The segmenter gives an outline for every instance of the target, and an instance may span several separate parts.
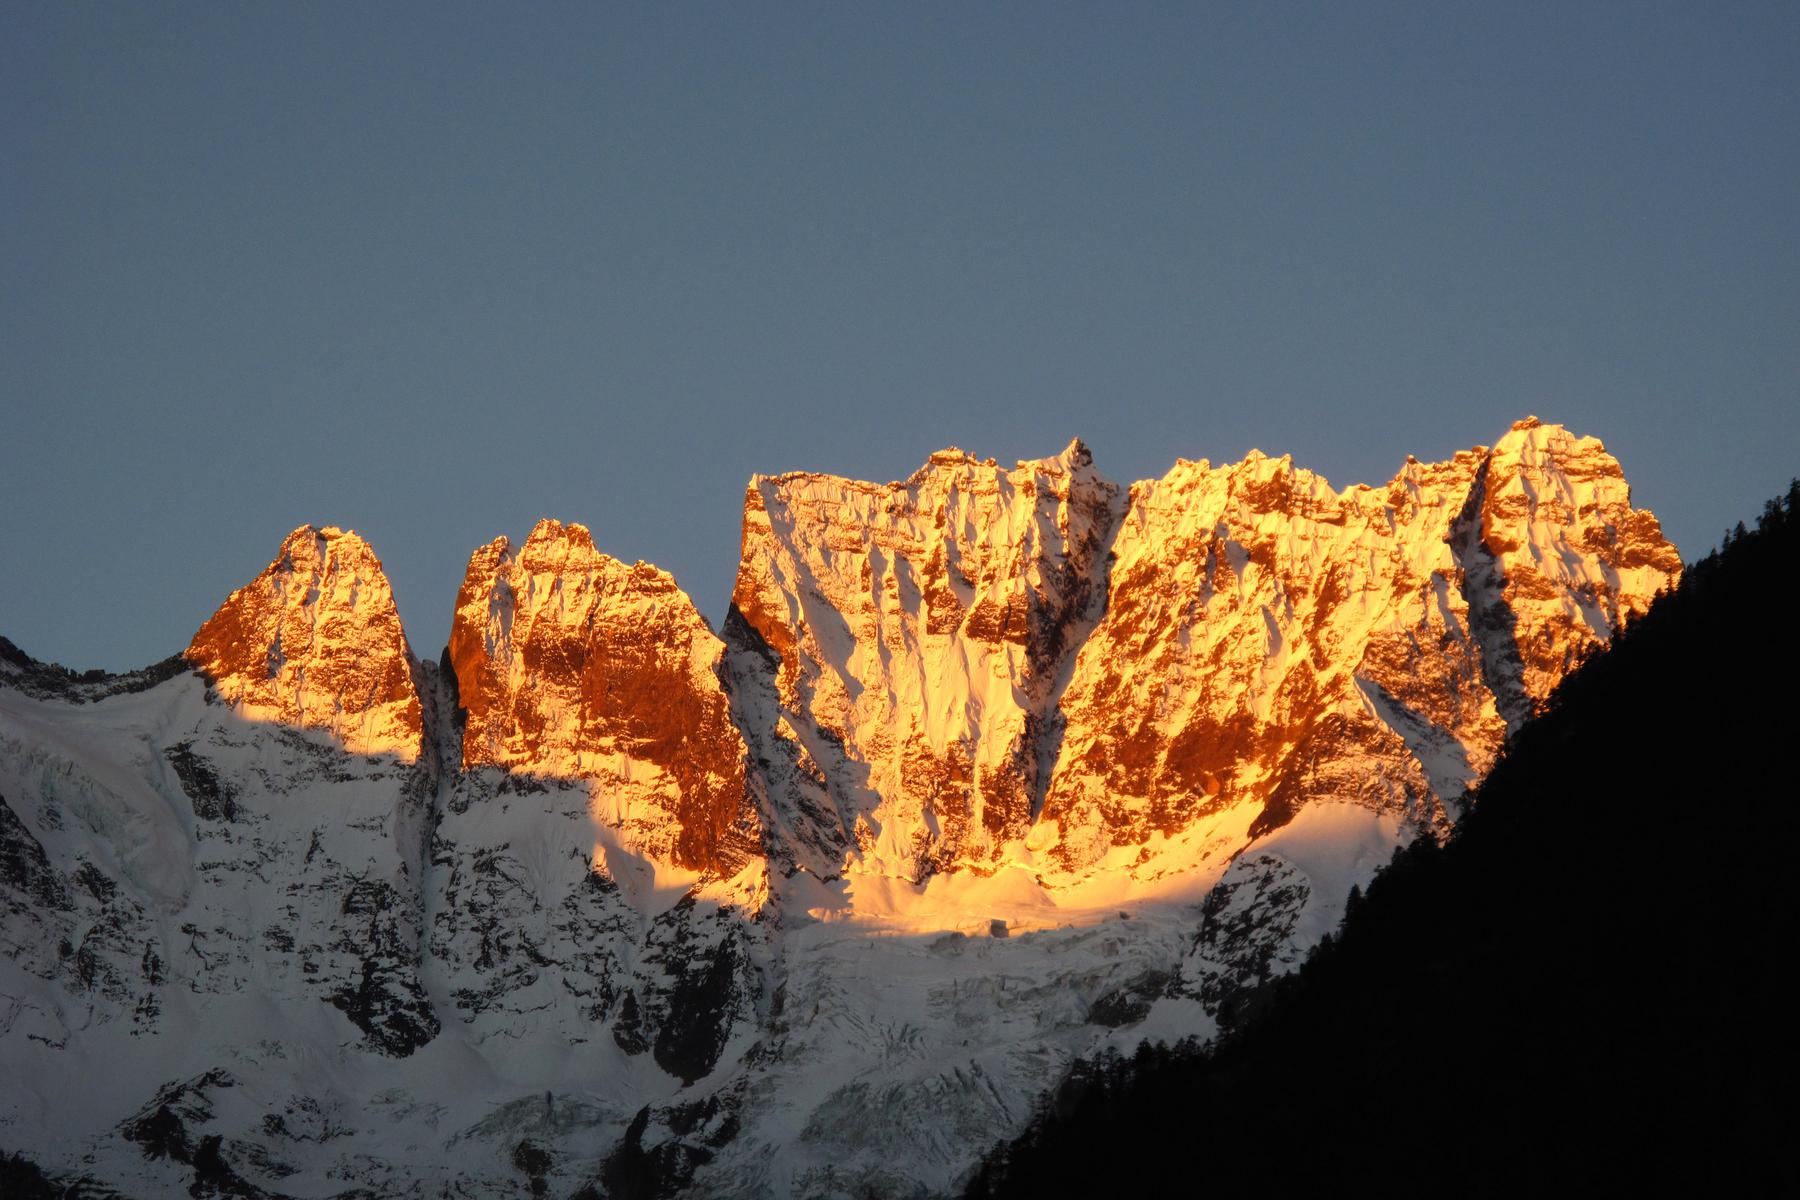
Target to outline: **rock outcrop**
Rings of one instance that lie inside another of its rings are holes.
[[[1485,462],[1478,449],[1439,464],[1408,463],[1386,488],[1354,487],[1340,493],[1311,471],[1254,453],[1237,464],[1179,463],[1164,479],[1137,484],[1118,539],[1107,617],[1084,646],[1063,703],[1068,730],[1039,840],[1062,869],[1079,872],[1120,846],[1138,847],[1177,833],[1201,817],[1248,805],[1250,836],[1280,826],[1308,801],[1347,801],[1430,825],[1491,760],[1505,732],[1482,674],[1482,645],[1472,633],[1464,579],[1449,538]]]

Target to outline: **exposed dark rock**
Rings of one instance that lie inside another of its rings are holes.
[[[613,1036],[617,1045],[628,1054],[634,1055],[643,1053],[650,1048],[642,1023],[640,1007],[634,994],[627,991],[620,1006],[619,1014],[613,1026]]]
[[[1138,1023],[1145,1019],[1156,1000],[1166,992],[1171,976],[1167,971],[1146,970],[1104,993],[1089,1006],[1088,1020],[1092,1023],[1112,1028],[1118,1028]]]
[[[236,821],[239,815],[233,789],[221,780],[206,759],[194,752],[192,740],[165,749],[164,755],[175,771],[197,817],[211,821]]]
[[[527,1177],[531,1196],[535,1197],[548,1195],[548,1186],[545,1176],[553,1167],[554,1159],[548,1151],[527,1138],[522,1140],[515,1146],[511,1161],[515,1168]]]
[[[68,889],[50,865],[42,846],[26,827],[4,798],[0,795],[0,887],[10,894],[7,898],[8,907],[18,907],[21,898],[40,908],[69,912],[72,906]]]
[[[340,904],[345,918],[362,918],[360,931],[347,921],[335,949],[345,954],[361,956],[359,976],[333,991],[327,999],[365,1033],[370,1048],[393,1057],[405,1057],[430,1041],[440,1030],[440,1022],[417,978],[417,948],[403,931],[403,902],[393,887],[382,881],[359,881],[346,891]]]
[[[665,1200],[680,1195],[692,1180],[696,1171],[714,1158],[717,1150],[735,1138],[741,1126],[734,1097],[715,1094],[687,1104],[678,1104],[655,1110],[647,1106],[637,1113],[620,1142],[604,1163],[599,1181],[610,1200]],[[651,1145],[644,1144],[653,1121],[659,1127]]]
[[[754,983],[745,977],[751,968],[741,942],[743,934],[737,913],[721,908],[703,916],[690,895],[657,919],[653,926],[646,965],[654,968],[654,975],[639,974],[644,989],[643,1014],[655,1031],[650,1045],[657,1064],[689,1085],[713,1071],[738,1019],[748,1014]]]
[[[34,1163],[21,1154],[0,1152],[0,1195],[9,1200],[59,1200],[67,1194],[62,1186],[51,1179]]]

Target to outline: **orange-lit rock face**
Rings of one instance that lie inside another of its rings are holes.
[[[1619,467],[1597,442],[1527,420],[1500,441],[1431,465],[1411,460],[1387,486],[1336,490],[1315,474],[1256,453],[1238,464],[1179,463],[1165,478],[1136,484],[1127,497],[1094,472],[1084,448],[1008,471],[949,450],[902,484],[875,485],[804,473],[752,481],[733,619],[744,649],[767,655],[770,702],[743,705],[761,759],[790,765],[773,785],[835,831],[855,870],[914,878],[955,867],[984,871],[1009,858],[1051,874],[1132,867],[1109,853],[1175,836],[1209,815],[1243,812],[1226,838],[1277,828],[1310,801],[1345,801],[1430,827],[1491,764],[1510,724],[1526,717],[1578,658],[1679,575],[1679,560],[1648,513],[1632,510]]]
[[[627,565],[597,551],[585,527],[544,520],[514,556],[503,537],[473,553],[458,599],[449,649],[466,718],[463,746],[464,766],[496,765],[539,775],[599,781],[622,831],[636,848],[663,861],[715,875],[731,875],[759,848],[758,822],[744,782],[744,749],[718,674],[724,647],[670,575],[646,564]]]
[[[449,647],[465,717],[463,763],[588,782],[593,814],[657,861],[728,877],[763,849],[823,876],[849,870],[905,879],[1016,863],[1048,886],[1094,870],[1135,870],[1159,853],[1210,861],[1316,801],[1345,801],[1429,827],[1491,763],[1508,729],[1531,715],[1575,662],[1679,576],[1680,562],[1650,513],[1633,509],[1620,467],[1599,442],[1527,419],[1499,440],[1432,465],[1411,460],[1388,485],[1336,490],[1315,474],[1254,452],[1240,464],[1184,463],[1125,492],[1096,472],[1084,446],[1007,470],[951,449],[904,481],[878,485],[807,473],[755,478],[750,486],[732,621],[734,694],[722,685],[726,649],[667,574],[599,554],[585,528],[545,521],[516,552],[503,538],[472,554]],[[332,730],[350,749],[417,753],[421,718],[411,662],[380,564],[359,537],[309,527],[291,535],[276,562],[202,627],[188,654],[248,716]],[[747,735],[759,767],[747,774]]]
[[[1256,454],[1239,464],[1181,463],[1162,480],[1138,484],[1116,540],[1107,616],[1083,647],[1062,703],[1067,732],[1043,817],[1055,834],[1036,838],[1064,868],[1082,870],[1114,849],[1180,830],[1200,816],[1247,802],[1258,807],[1251,831],[1279,826],[1310,800],[1343,800],[1437,824],[1442,806],[1491,766],[1509,723],[1529,714],[1580,655],[1677,578],[1681,563],[1648,512],[1631,511],[1622,473],[1598,442],[1522,421],[1494,449],[1476,448],[1439,465],[1410,462],[1387,487],[1335,491],[1315,474]]]
[[[1063,701],[1067,735],[1044,815],[1059,828],[1054,857],[1072,870],[1092,864],[1114,846],[1142,844],[1153,834],[1174,834],[1201,815],[1249,801],[1262,805],[1265,826],[1279,824],[1307,800],[1346,800],[1432,819],[1438,794],[1485,768],[1504,731],[1482,683],[1479,648],[1466,635],[1467,612],[1447,538],[1481,463],[1473,453],[1439,465],[1410,464],[1388,488],[1335,492],[1320,476],[1255,453],[1239,464],[1179,463],[1166,477],[1134,486],[1129,511],[1117,538],[1107,617],[1084,646]],[[1438,788],[1400,731],[1411,718],[1437,741]]]
[[[305,525],[288,536],[274,562],[247,586],[233,593],[195,635],[185,655],[211,682],[218,693],[250,719],[329,730],[345,748],[357,753],[392,753],[410,761],[418,756],[421,743],[421,707],[414,680],[413,664],[388,582],[372,549],[357,534]]]
[[[1118,518],[1120,490],[1093,470],[1087,449],[1075,442],[1063,455],[1005,469],[954,450],[940,452],[908,480],[881,486],[810,473],[754,478],[747,494],[742,563],[734,595],[735,616],[746,641],[766,648],[773,661],[775,707],[752,733],[797,762],[827,793],[822,813],[869,869],[912,879],[957,864],[981,868],[1009,841],[1027,834],[1054,748],[1047,734],[1061,672],[1102,610],[1106,545]]]
[[[1535,713],[1557,683],[1582,655],[1605,642],[1622,623],[1645,609],[1655,593],[1677,581],[1682,563],[1651,512],[1631,509],[1629,488],[1619,464],[1596,438],[1577,438],[1564,429],[1530,419],[1517,423],[1493,449],[1463,524],[1471,577],[1498,597],[1480,615],[1493,634],[1490,672],[1501,682],[1501,710],[1513,724]]]

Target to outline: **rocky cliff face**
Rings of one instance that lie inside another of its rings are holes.
[[[1474,619],[1483,637],[1489,678],[1503,714],[1513,726],[1535,713],[1558,681],[1581,656],[1603,645],[1624,620],[1642,611],[1656,592],[1676,582],[1682,563],[1651,512],[1633,509],[1623,470],[1598,439],[1579,437],[1530,417],[1515,424],[1486,457],[1453,538],[1475,601]]]
[[[607,823],[624,832],[635,850],[719,878],[733,875],[761,850],[760,823],[744,780],[745,744],[733,722],[721,675],[725,647],[670,575],[648,564],[627,565],[598,551],[586,527],[547,520],[538,525],[515,555],[505,537],[474,551],[458,599],[448,652],[465,718],[462,740],[463,767],[494,766],[547,778],[592,780],[595,802],[607,808]]]
[[[730,630],[740,646],[762,652],[770,667],[775,702],[749,732],[767,759],[801,762],[829,800],[817,809],[832,838],[809,830],[808,843],[852,850],[871,870],[915,880],[952,866],[982,869],[1028,831],[1042,799],[1056,747],[1055,700],[1069,661],[1104,608],[1106,548],[1119,517],[1120,489],[1094,471],[1090,453],[1077,441],[1058,457],[1021,463],[1010,471],[955,450],[941,451],[908,480],[880,486],[811,473],[755,478],[747,494],[743,551]]]
[[[356,535],[305,527],[204,625],[181,660],[125,678],[74,676],[0,644],[0,1059],[13,1088],[0,1101],[0,1144],[127,1194],[501,1194],[510,1190],[735,1196],[947,1193],[989,1144],[1016,1131],[1072,1061],[1144,1037],[1209,1036],[1252,988],[1299,963],[1397,844],[1447,829],[1463,794],[1570,667],[1678,576],[1680,562],[1601,444],[1532,420],[1439,464],[1409,460],[1386,486],[1339,489],[1285,458],[1186,463],[1126,490],[1101,476],[1083,445],[1011,468],[945,450],[907,480],[881,485],[805,473],[753,479],[746,499],[743,556],[723,641],[663,571],[603,555],[584,527],[543,521],[518,548],[501,538],[471,555],[443,664],[414,662],[375,554]]]
[[[1137,484],[1118,539],[1107,617],[1082,649],[1064,704],[1068,730],[1039,841],[1058,868],[1077,874],[1124,847],[1136,854],[1128,870],[1152,866],[1140,848],[1178,834],[1198,820],[1238,810],[1253,834],[1277,827],[1309,800],[1344,800],[1430,822],[1441,819],[1440,794],[1454,795],[1482,765],[1464,762],[1465,741],[1491,756],[1502,729],[1480,684],[1479,653],[1467,635],[1466,607],[1446,536],[1466,497],[1477,455],[1434,466],[1411,463],[1387,489],[1355,488],[1341,494],[1291,461],[1255,455],[1238,464],[1180,463],[1161,480]],[[1413,698],[1425,711],[1404,708],[1399,693]]]
[[[1527,717],[1569,666],[1679,575],[1679,561],[1650,514],[1632,510],[1618,465],[1599,443],[1529,419],[1492,447],[1477,447],[1436,465],[1411,460],[1387,486],[1336,490],[1314,473],[1256,453],[1238,464],[1180,463],[1166,476],[1123,491],[1097,474],[1084,448],[1006,471],[951,450],[902,483],[879,486],[808,474],[754,480],[750,489],[731,637],[763,655],[773,698],[758,729],[778,792],[814,796],[810,810],[842,824],[837,846],[855,871],[908,878],[1017,862],[1053,889],[1107,869],[1145,878],[1193,869],[1195,848],[1177,836],[1208,820],[1231,847],[1280,827],[1309,802],[1340,801],[1400,817],[1410,828],[1442,828],[1461,792],[1491,764],[1509,725]]]
[[[354,753],[390,753],[411,761],[419,755],[423,730],[414,664],[385,574],[370,545],[353,532],[307,525],[289,534],[275,560],[249,585],[233,593],[196,634],[184,655],[246,719],[328,731]]]
[[[776,909],[875,932],[1007,931],[1017,954],[987,948],[987,968],[1017,992],[961,977],[961,942],[932,942],[934,990],[909,1005],[884,1001],[921,967],[903,955],[845,960],[842,941],[807,929],[785,938],[784,1003],[755,1071],[719,1096],[746,1127],[723,1153],[726,1175],[778,1154],[793,1167],[767,1177],[769,1191],[890,1190],[942,1170],[923,1131],[886,1155],[851,1128],[893,1129],[924,1114],[975,1127],[1005,1120],[985,1105],[1062,1058],[1146,1030],[1173,1037],[1208,1029],[1264,980],[1294,967],[1339,920],[1346,895],[1415,835],[1442,835],[1515,726],[1578,658],[1678,577],[1679,561],[1649,513],[1631,510],[1617,465],[1598,443],[1528,419],[1500,439],[1435,464],[1409,460],[1386,486],[1338,489],[1286,458],[1188,464],[1121,492],[1076,449],[1059,461],[1066,487],[1021,486],[1047,465],[1022,463],[1013,473],[944,453],[907,481],[882,487],[804,475],[754,481],[746,507],[744,555],[730,628],[738,700],[772,810],[802,835],[784,842],[807,871],[776,883]],[[663,1144],[716,1152],[678,1133],[693,1116],[678,1106],[661,1113]],[[980,614],[982,596],[1017,597],[997,642]],[[965,592],[949,568],[996,544]],[[1017,789],[995,788],[973,763],[1012,765]],[[1018,797],[997,826],[977,820],[997,795]],[[802,838],[835,819],[846,826],[838,840]],[[769,1132],[798,1123],[809,1131],[797,1145]]]
[[[515,552],[504,537],[474,551],[457,600],[441,707],[459,710],[432,840],[431,958],[466,1038],[478,1046],[501,1049],[525,1032],[561,1047],[555,1054],[592,1072],[694,1080],[710,1072],[732,1038],[753,1023],[761,993],[754,919],[767,895],[760,821],[745,775],[746,751],[721,680],[724,646],[669,575],[647,564],[627,565],[598,551],[586,527],[545,520]]]
[[[89,678],[32,661],[7,643],[0,670],[0,1047],[15,1090],[0,1106],[4,1146],[118,1157],[100,1174],[124,1195],[184,1195],[192,1186],[250,1195],[313,1171],[329,1194],[349,1184],[390,1195],[431,1180],[506,1192],[537,1146],[557,1146],[556,1168],[590,1178],[637,1109],[743,1053],[767,998],[758,912],[766,891],[738,740],[717,675],[722,646],[665,574],[598,556],[583,529],[546,523],[517,567],[502,553],[464,590],[490,597],[516,586],[526,618],[491,647],[477,635],[476,730],[464,755],[455,674],[411,661],[378,560],[356,535],[305,527],[197,633],[188,659],[130,676]],[[453,1110],[458,1150],[423,1161],[402,1145]],[[686,798],[727,797],[723,833]],[[557,1141],[587,1141],[585,1158]]]

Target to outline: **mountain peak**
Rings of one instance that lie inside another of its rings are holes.
[[[995,460],[991,458],[983,460],[957,446],[948,446],[932,453],[928,457],[926,466],[928,466],[995,465]]]
[[[1061,453],[1049,459],[1032,461],[1028,460],[1019,461],[1018,467],[1023,468],[1030,466],[1046,467],[1054,463],[1068,471],[1074,471],[1092,467],[1093,457],[1091,450],[1081,438],[1075,437]]]
[[[1589,650],[1606,642],[1626,620],[1646,609],[1656,592],[1674,583],[1682,569],[1680,557],[1649,509],[1634,509],[1622,467],[1598,438],[1577,436],[1564,427],[1530,417],[1516,423],[1489,451],[1460,533],[1471,592],[1481,604],[1491,604],[1495,625],[1543,630],[1537,638],[1509,637],[1488,668],[1498,681],[1502,708],[1514,725],[1539,709],[1559,679]]]
[[[582,524],[573,522],[565,523],[553,518],[543,518],[535,525],[524,544],[522,554],[559,548],[569,553],[591,557],[599,555],[589,528]]]
[[[219,695],[250,720],[273,721],[331,732],[347,750],[358,753],[390,753],[409,761],[418,755],[422,733],[421,707],[414,680],[414,664],[382,565],[369,544],[353,532],[306,524],[288,534],[274,560],[252,582],[234,592],[196,633],[184,656],[207,677]]]
[[[1123,508],[1121,489],[1095,472],[1086,446],[1077,439],[1059,456],[1019,462],[1011,471],[958,450],[939,452],[906,481],[882,486],[824,477],[782,477],[752,481],[730,635],[773,665],[771,726],[750,730],[758,759],[796,763],[828,793],[808,814],[807,849],[823,851],[809,868],[835,875],[851,846],[873,870],[912,880],[962,861],[992,862],[1006,842],[1024,836],[1047,779],[1055,683],[1105,603],[1106,544]]]
[[[283,539],[283,549],[309,540],[319,543],[343,543],[342,550],[347,553],[367,553],[372,556],[373,552],[366,540],[355,531],[332,525],[321,526],[308,523],[296,528]]]
[[[465,767],[495,766],[562,781],[599,781],[631,851],[714,876],[731,876],[749,859],[757,840],[754,809],[745,790],[742,746],[718,672],[725,647],[671,575],[647,563],[626,564],[597,550],[587,527],[547,519],[538,523],[515,559],[502,538],[473,552],[458,599],[449,648],[465,722],[462,759]]]

